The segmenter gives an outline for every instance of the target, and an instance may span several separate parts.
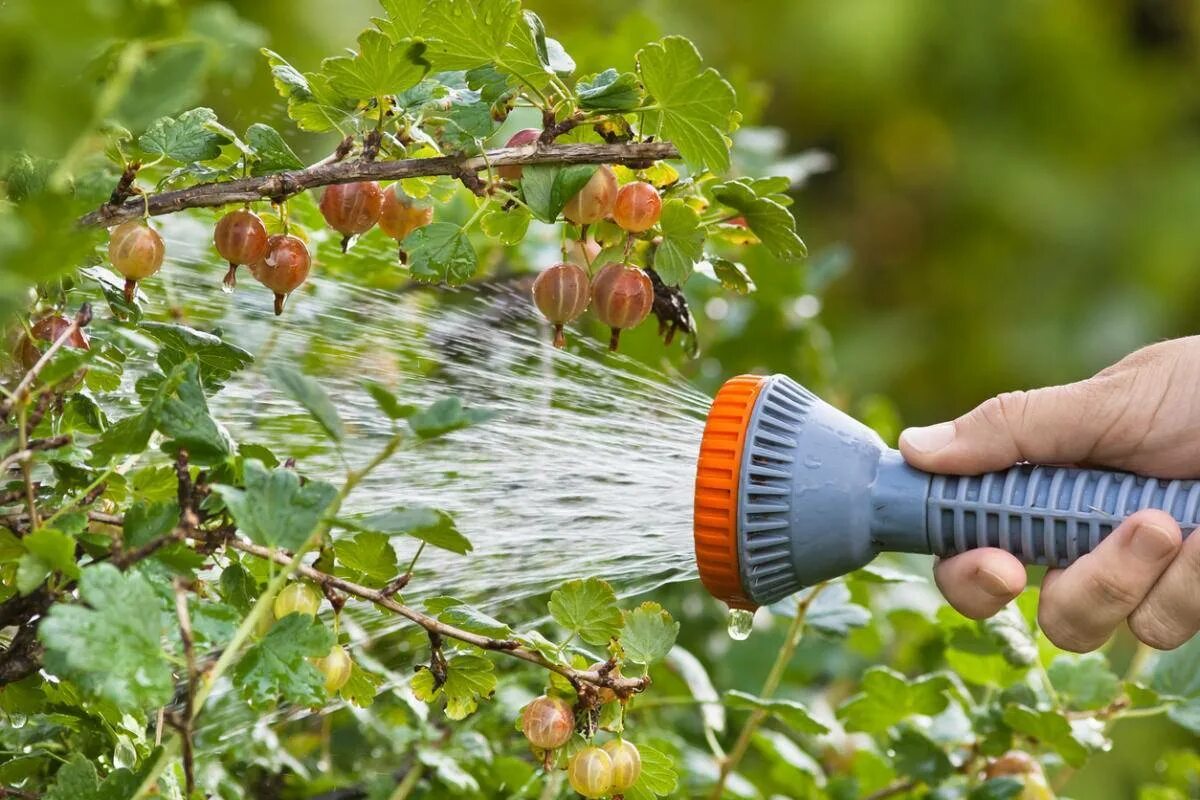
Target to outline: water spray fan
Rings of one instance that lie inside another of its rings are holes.
[[[769,604],[807,587],[863,567],[883,551],[949,556],[979,547],[1000,547],[1027,563],[1064,567],[1095,548],[1125,517],[1142,508],[1163,508],[1186,529],[1197,525],[1200,481],[1164,480],[1111,471],[1019,464],[1006,470],[970,476],[936,475],[912,468],[872,430],[829,405],[784,375],[733,377],[719,391],[708,414],[697,469],[694,512],[694,541],[701,580],[712,595],[739,610]]]

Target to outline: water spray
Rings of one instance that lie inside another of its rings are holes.
[[[751,610],[864,566],[883,551],[949,556],[984,546],[1005,549],[1025,563],[1063,567],[1096,548],[1126,516],[1145,508],[1165,509],[1187,530],[1199,522],[1200,481],[1159,479],[1112,471],[1020,464],[1005,470],[970,476],[928,474],[905,463],[897,450],[888,448],[875,432],[824,402],[785,375],[733,377],[720,389],[709,410],[698,461],[694,503],[694,544],[701,580],[710,593],[736,610]]]

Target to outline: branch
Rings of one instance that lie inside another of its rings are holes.
[[[211,207],[263,200],[280,201],[305,190],[328,185],[368,180],[387,180],[445,175],[460,178],[464,173],[473,174],[495,166],[549,164],[622,164],[628,166],[644,165],[658,160],[679,158],[675,145],[663,142],[650,143],[539,145],[497,149],[474,157],[449,156],[389,161],[351,161],[321,162],[305,169],[286,171],[264,176],[198,184],[184,189],[135,197],[117,205],[106,204],[82,217],[78,222],[84,226],[109,226],[140,217],[147,212],[152,216],[174,213],[188,208]]]
[[[176,612],[179,624],[180,635],[185,655],[187,672],[185,708],[182,715],[178,717],[175,723],[182,741],[182,756],[185,779],[185,793],[189,798],[193,795],[195,788],[195,778],[193,749],[193,705],[195,694],[197,675],[194,642],[188,606],[188,587],[181,579],[177,578],[174,583]]]
[[[91,305],[86,303],[81,306],[74,319],[52,343],[31,368],[26,373],[16,388],[12,391],[10,396],[0,403],[0,419],[6,419],[16,404],[24,402],[27,395],[38,375],[53,357],[55,353],[65,345],[67,341],[77,334],[80,329],[88,325],[92,318]]]
[[[328,574],[301,563],[295,572],[325,587],[331,587],[368,601],[411,620],[431,633],[461,641],[486,650],[505,653],[556,673],[566,678],[611,689],[619,695],[627,695],[643,691],[649,684],[649,678],[622,678],[597,670],[579,670],[553,662],[537,652],[523,647],[516,640],[491,638],[457,628],[400,603],[381,592]],[[257,545],[232,537],[226,546],[281,564],[291,564],[292,556],[286,552]]]

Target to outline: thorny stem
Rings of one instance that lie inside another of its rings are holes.
[[[40,525],[37,509],[35,493],[32,477],[32,458],[28,456],[20,461],[31,531],[37,529]],[[22,400],[19,405],[18,420],[18,429],[19,451],[28,453],[27,410],[27,403]]]
[[[802,634],[808,610],[812,603],[828,584],[820,583],[798,602],[795,614],[759,696],[765,700],[771,698],[781,682]],[[769,715],[766,711],[759,709],[753,712],[743,727],[728,756],[721,762],[718,779],[709,796],[709,800],[720,800],[727,780],[746,754],[754,734]]]
[[[182,756],[185,779],[186,794],[189,798],[195,790],[195,782],[193,756],[193,707],[195,695],[197,674],[192,630],[188,606],[188,593],[185,584],[177,578],[175,584],[175,603],[181,638],[186,660],[187,675],[185,704],[183,714],[175,721],[181,737]]]

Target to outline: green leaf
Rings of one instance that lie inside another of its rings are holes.
[[[213,131],[207,124],[217,122],[217,115],[212,109],[201,107],[184,112],[175,118],[161,117],[154,122],[139,139],[139,147],[146,152],[163,156],[183,164],[217,158],[221,153],[221,146],[229,143],[230,139]]]
[[[828,728],[812,717],[804,705],[795,701],[783,699],[765,699],[736,690],[725,693],[725,703],[729,708],[748,710],[762,710],[782,721],[796,732],[801,734],[818,735],[828,732]]]
[[[186,450],[192,463],[203,465],[220,463],[233,453],[233,444],[227,432],[211,416],[200,380],[198,363],[191,358],[174,370],[163,383],[149,409],[158,429],[167,440],[163,448],[173,453]]]
[[[428,42],[427,56],[439,71],[469,70],[490,64],[512,76],[514,80],[539,90],[550,84],[551,74],[535,43],[535,30],[522,12],[519,0],[475,0],[469,3],[458,0],[430,0],[420,18],[420,27],[414,29],[411,20],[404,28]],[[392,9],[385,6],[392,20]]]
[[[133,504],[125,514],[123,528],[124,542],[127,547],[139,547],[171,531],[179,520],[180,511],[176,501],[154,502],[138,501]]]
[[[429,669],[421,669],[412,680],[411,685],[415,697],[430,704],[440,696],[446,696],[446,716],[452,720],[463,720],[477,709],[479,699],[491,696],[495,690],[497,682],[492,662],[484,656],[471,654],[457,654],[448,659],[446,680],[442,686],[436,686],[434,677]]]
[[[434,597],[425,601],[425,606],[428,612],[437,617],[440,621],[480,635],[498,639],[507,639],[512,633],[510,626],[453,597]]]
[[[691,275],[695,265],[703,256],[704,234],[698,213],[681,199],[672,199],[664,203],[659,224],[662,232],[662,242],[655,251],[653,267],[665,284],[672,286],[681,286]]]
[[[207,389],[215,389],[232,374],[243,369],[254,361],[253,355],[241,348],[227,342],[212,334],[179,324],[147,321],[138,324],[138,330],[148,335],[162,346],[159,353],[158,361],[164,372],[168,372],[176,365],[191,357],[199,363],[201,381]]]
[[[219,593],[224,601],[244,614],[248,614],[259,594],[257,583],[247,569],[239,563],[234,562],[222,571],[219,582]]]
[[[1028,666],[1013,663],[1013,657],[1024,658],[1021,649],[1015,650],[982,624],[964,617],[945,605],[938,612],[939,627],[946,642],[945,658],[948,664],[967,681],[977,684],[1002,689],[1020,680],[1028,670]]]
[[[401,403],[395,394],[382,385],[372,381],[365,381],[363,386],[383,413],[393,420],[405,419],[413,415],[418,409],[414,405]]]
[[[461,429],[489,420],[495,416],[494,412],[484,410],[464,408],[459,397],[449,397],[435,402],[426,408],[409,417],[408,422],[410,427],[416,435],[422,439],[436,438]]]
[[[951,687],[949,680],[942,675],[929,675],[913,680],[887,667],[875,666],[866,671],[860,687],[860,693],[852,697],[836,710],[838,718],[844,721],[847,730],[880,733],[915,714],[933,716],[944,710],[949,703],[947,694]]]
[[[336,408],[326,392],[317,381],[284,364],[277,364],[268,369],[269,377],[292,399],[303,407],[318,423],[330,438],[336,442],[341,442],[344,437],[344,428]]]
[[[636,56],[637,67],[653,109],[646,112],[643,135],[652,134],[675,144],[684,160],[693,171],[698,172],[706,168],[719,173],[730,168],[729,145],[725,135],[734,127],[735,95],[733,88],[713,68],[703,68],[700,54],[688,39],[671,35],[640,50]]]
[[[220,484],[215,487],[233,515],[241,532],[257,544],[291,550],[299,548],[315,530],[324,512],[337,494],[336,487],[321,481],[309,481],[302,486],[299,477],[294,471],[281,468],[269,471],[259,462],[251,459],[244,462],[245,489]]]
[[[410,273],[414,279],[429,282],[442,282],[452,285],[461,284],[473,277],[479,268],[476,253],[467,236],[459,226],[451,223],[435,222],[417,229],[404,239],[402,246],[407,256]]]
[[[324,677],[308,659],[327,656],[335,641],[333,633],[316,619],[302,614],[290,614],[274,624],[263,639],[248,649],[239,662],[234,673],[234,682],[248,703],[255,708],[270,707],[278,697],[300,705],[314,706],[325,702]]]
[[[338,564],[345,569],[353,580],[373,588],[380,588],[398,574],[397,560],[388,535],[384,533],[368,531],[358,534],[349,540],[337,540],[336,545],[336,555]]]
[[[255,154],[250,173],[256,176],[284,170],[302,169],[305,165],[276,130],[270,126],[262,123],[254,123],[246,130],[246,142]]]
[[[890,743],[890,747],[894,765],[899,773],[917,778],[931,785],[939,784],[953,773],[954,767],[944,749],[923,733],[910,726],[903,726]]]
[[[647,601],[643,603],[634,610],[625,612],[624,624],[620,636],[620,643],[628,660],[639,664],[650,665],[665,657],[673,646],[678,635],[680,626],[659,604]]]
[[[743,264],[722,258],[710,257],[696,264],[696,269],[707,275],[720,283],[723,288],[741,295],[749,294],[755,291],[756,287],[746,268]]]
[[[539,220],[553,224],[569,200],[577,194],[590,180],[598,168],[594,165],[574,165],[565,167],[554,165],[528,165],[523,168],[521,186],[525,203]]]
[[[260,51],[268,59],[274,84],[279,94],[287,101],[288,115],[303,130],[311,132],[324,132],[336,130],[352,121],[356,108],[355,99],[345,97],[333,89],[328,78],[319,74],[302,74],[276,53],[265,48]]]
[[[69,578],[74,579],[79,577],[80,571],[75,559],[76,542],[74,538],[59,530],[50,528],[40,528],[20,539],[27,553],[20,558],[17,576],[17,587],[21,594],[28,594],[38,588],[51,573],[58,572]]]
[[[982,628],[998,643],[1001,654],[1010,665],[1017,667],[1028,667],[1036,663],[1038,656],[1038,650],[1033,631],[1015,604],[1009,604],[998,613],[980,623]]]
[[[1152,687],[1161,694],[1179,697],[1191,697],[1200,696],[1200,635],[1191,639],[1179,648],[1160,654],[1155,662],[1151,683]]]
[[[549,613],[564,628],[579,636],[587,643],[595,645],[606,645],[620,633],[623,621],[614,590],[608,583],[597,578],[589,578],[585,580],[573,580],[566,583],[552,593],[549,602]]]
[[[54,603],[39,629],[39,637],[46,647],[46,666],[52,673],[71,679],[86,691],[124,707],[149,708],[166,704],[173,695],[174,683],[171,667],[162,648],[162,639],[169,625],[162,599],[144,576],[137,570],[122,572],[112,565],[102,563],[89,567],[79,578],[79,593],[83,604]]]
[[[1014,730],[1036,739],[1044,745],[1054,749],[1070,766],[1081,767],[1087,759],[1088,751],[1074,736],[1069,720],[1060,712],[1052,710],[1036,710],[1017,705],[1010,705],[1004,711],[1002,720]]]
[[[321,70],[333,89],[343,96],[365,101],[400,93],[417,84],[429,70],[429,63],[423,57],[426,45],[419,43],[397,44],[380,31],[369,29],[360,34],[357,41],[359,48],[355,55],[324,59]]]
[[[514,246],[519,245],[525,238],[531,219],[531,214],[524,208],[518,207],[506,211],[499,209],[494,209],[485,214],[480,221],[480,226],[484,233],[490,237],[499,240],[503,245]]]
[[[759,194],[754,190],[760,186],[744,178],[715,185],[711,190],[713,197],[719,202],[741,213],[750,229],[770,252],[778,258],[789,261],[800,259],[806,255],[807,251],[805,244],[796,232],[795,220],[782,201],[786,196],[775,194]]]
[[[678,788],[678,777],[671,758],[657,749],[643,743],[638,745],[642,763],[642,768],[639,778],[632,788],[624,792],[625,800],[652,800],[656,797],[665,797],[674,796]]]
[[[1106,707],[1122,693],[1121,681],[1110,669],[1106,658],[1101,653],[1090,653],[1078,656],[1065,654],[1056,657],[1047,670],[1048,676],[1061,701],[1073,710],[1091,710]]]
[[[810,604],[805,620],[807,626],[824,635],[835,637],[845,637],[854,629],[866,626],[871,620],[870,612],[864,607],[853,602],[849,589],[842,581],[826,587]]]
[[[338,520],[340,524],[353,530],[378,532],[390,536],[411,536],[430,545],[462,555],[469,553],[473,548],[469,540],[457,530],[453,518],[446,512],[423,506],[399,506],[389,510],[358,518]]]
[[[629,73],[618,73],[616,69],[610,68],[599,74],[588,78],[580,79],[575,88],[580,106],[589,110],[622,112],[634,110],[641,102],[642,96],[636,75]]]
[[[452,88],[438,103],[438,108],[426,117],[426,129],[432,131],[444,151],[452,153],[473,154],[480,152],[482,142],[492,136],[497,126],[491,112],[491,105],[481,99],[480,93],[469,89]]]
[[[350,678],[347,682],[339,691],[339,695],[348,702],[360,708],[366,708],[372,705],[383,681],[383,677],[365,669],[358,661],[352,661]]]
[[[1024,781],[1012,776],[1004,776],[988,780],[974,789],[968,796],[968,800],[1014,800],[1022,795],[1025,789]]]

